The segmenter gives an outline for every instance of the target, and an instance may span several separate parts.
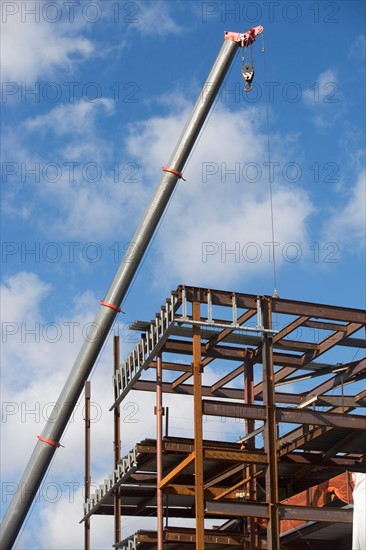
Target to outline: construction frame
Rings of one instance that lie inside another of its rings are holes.
[[[86,440],[85,463],[86,500],[84,505],[85,549],[90,548],[90,521],[93,514],[114,515],[114,547],[124,550],[177,548],[200,550],[242,548],[253,549],[332,548],[347,548],[352,534],[352,472],[366,472],[366,390],[362,381],[366,378],[365,339],[365,311],[358,309],[181,285],[170,296],[151,322],[136,321],[131,328],[143,334],[122,365],[118,337],[114,337],[114,402],[111,408],[114,415],[114,471],[90,496],[90,422],[86,419]],[[141,441],[122,459],[121,450],[120,404],[132,390],[155,392],[156,438]],[[168,436],[167,410],[163,402],[163,394],[193,396],[193,439]],[[205,417],[236,419],[243,426],[243,437],[235,441],[211,440],[202,437]],[[133,535],[122,538],[121,516],[157,516],[157,531],[140,529]],[[172,527],[167,524],[175,518],[192,518],[195,528]],[[207,369],[218,379],[208,385],[203,383]],[[221,525],[205,528],[206,519],[216,519]],[[345,386],[355,392],[345,394]],[[290,383],[291,391],[282,391]],[[89,387],[85,395],[90,399]]]

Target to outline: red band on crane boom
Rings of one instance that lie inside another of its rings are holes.
[[[177,176],[179,178],[183,180],[184,181],[186,181],[183,177],[181,172],[178,171],[172,168],[164,167],[161,169],[166,172],[170,172]]]
[[[108,307],[118,312],[122,312],[121,308],[113,304],[105,302],[105,301],[100,300],[100,304],[104,306]]]
[[[59,443],[53,441],[49,439],[43,437],[39,435],[37,436],[38,440],[39,440],[57,448],[61,446],[61,447],[65,447]]]

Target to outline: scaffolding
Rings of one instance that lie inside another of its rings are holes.
[[[121,365],[118,337],[114,341],[114,404],[114,470],[92,496],[87,489],[83,520],[87,534],[85,548],[90,544],[89,533],[91,515],[95,514],[114,515],[114,546],[123,550],[177,548],[203,550],[238,547],[247,549],[314,548],[349,548],[352,535],[352,485],[349,472],[366,472],[365,420],[366,390],[362,382],[366,375],[366,358],[356,358],[365,347],[365,315],[364,310],[180,285],[170,296],[151,322],[136,321],[131,328],[141,332],[141,338]],[[155,392],[156,438],[139,441],[123,459],[120,455],[120,405],[131,390]],[[193,396],[193,438],[174,437],[168,434],[166,409],[163,405],[163,394]],[[243,437],[234,441],[210,440],[203,437],[203,420],[206,416],[238,420],[242,425]],[[157,517],[157,531],[141,529],[133,535],[122,538],[121,516]],[[195,528],[183,528],[167,524],[176,518],[192,518]],[[86,444],[86,482],[90,477],[90,447]],[[203,383],[208,368],[215,381],[208,386]],[[219,524],[207,530],[206,519],[215,519]],[[153,379],[145,374],[148,370],[155,373]],[[345,385],[355,392],[345,394]],[[291,383],[291,391],[283,391]],[[163,435],[164,414],[166,427]]]

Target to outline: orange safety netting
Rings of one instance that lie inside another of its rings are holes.
[[[310,488],[287,499],[280,502],[284,504],[303,506],[313,506],[322,507],[336,498],[345,503],[346,504],[353,504],[353,499],[352,495],[353,487],[352,474],[349,472],[345,472],[318,485]],[[290,520],[281,520],[281,532],[285,532],[306,523],[306,521]]]

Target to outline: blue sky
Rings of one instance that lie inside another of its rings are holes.
[[[127,325],[135,319],[151,319],[170,291],[182,283],[270,295],[274,290],[269,176],[272,181],[277,287],[280,297],[355,307],[365,306],[365,165],[364,161],[365,31],[364,3],[356,1],[318,2],[272,2],[86,1],[75,2],[1,2],[2,97],[2,400],[2,478],[11,484],[3,488],[3,507],[20,477],[44,423],[49,406],[57,397],[82,343],[87,323],[91,322],[121,260],[202,85],[221,46],[225,30],[243,32],[254,25],[264,25],[265,55],[260,37],[253,47],[255,74],[253,92],[242,92],[241,56],[239,51],[186,168],[157,234],[124,303],[114,331],[122,336],[122,355],[126,355],[135,340]],[[82,413],[78,409],[48,474],[49,494],[46,486],[18,541],[18,549],[82,548],[80,489],[83,482]],[[110,341],[92,374],[96,421],[93,427],[93,478],[100,483],[112,469],[112,421],[107,411],[112,402]],[[136,423],[124,422],[123,446],[126,453],[137,439],[153,433],[152,399],[134,395],[130,400],[136,407]],[[111,544],[111,522],[106,518],[96,518],[92,528],[94,549]],[[126,533],[140,526],[127,519]],[[185,435],[176,418],[177,434]],[[212,424],[211,432],[224,430]]]

